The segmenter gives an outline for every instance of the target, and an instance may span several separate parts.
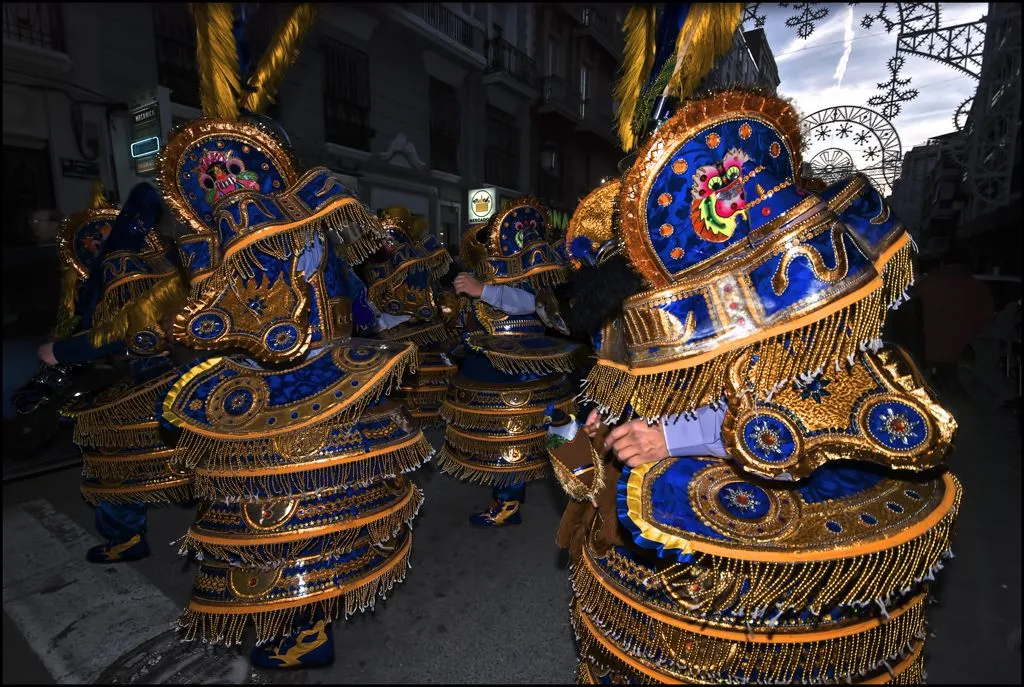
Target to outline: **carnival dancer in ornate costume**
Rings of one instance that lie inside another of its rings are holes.
[[[408,526],[422,502],[422,494],[403,474],[427,460],[432,450],[403,409],[385,395],[416,362],[414,344],[352,338],[353,302],[366,299],[348,266],[373,253],[385,237],[379,223],[327,168],[298,169],[283,136],[249,117],[265,108],[316,12],[311,4],[297,5],[250,76],[239,72],[232,23],[238,20],[229,4],[196,5],[195,12],[204,117],[173,132],[159,164],[158,177],[165,200],[189,231],[177,241],[192,285],[189,303],[174,321],[173,335],[178,344],[209,353],[209,358],[186,367],[160,407],[164,421],[180,430],[179,457],[184,466],[195,469],[195,490],[202,503],[182,547],[201,558],[188,607],[180,622],[187,638],[231,644],[240,642],[246,627],[255,625],[254,665],[271,668],[310,667],[333,661],[332,619],[366,609],[405,577],[412,541]]]
[[[88,265],[74,248],[85,244],[92,263],[77,298],[77,315],[84,329],[80,334],[46,345],[40,350],[45,363],[85,363],[111,354],[128,355],[130,375],[94,396],[80,396],[61,410],[64,417],[74,423],[74,440],[84,452],[82,495],[96,508],[96,528],[109,542],[88,550],[88,561],[103,563],[137,560],[150,554],[146,538],[147,504],[186,503],[191,500],[190,475],[169,467],[174,452],[160,432],[156,412],[157,403],[169,389],[176,377],[167,349],[167,339],[160,322],[161,316],[184,304],[185,284],[172,247],[160,237],[155,228],[163,207],[158,191],[145,183],[134,188],[121,211],[110,221],[111,208],[91,210],[71,218],[62,228],[59,246],[67,265],[77,270]],[[96,234],[105,236],[98,254],[92,255]]]
[[[414,342],[418,347],[416,370],[408,372],[392,398],[404,405],[418,426],[425,427],[440,422],[440,409],[449,385],[458,369],[449,356],[449,351],[459,338],[450,325],[458,311],[453,291],[441,289],[438,280],[447,273],[452,264],[451,255],[426,230],[425,218],[415,217],[405,208],[395,207],[381,211],[381,222],[387,235],[386,245],[361,265],[371,303],[381,312],[383,321],[392,326],[379,334],[385,340]]]
[[[60,273],[60,293],[55,323],[51,335],[54,342],[78,334],[87,338],[92,310],[83,313],[83,292],[93,266],[117,216],[119,209],[109,204],[105,198],[102,183],[97,180],[94,184],[90,206],[62,222],[57,238]],[[70,363],[58,363],[52,354],[52,341],[43,346],[39,352],[42,360],[39,372],[13,395],[12,403],[19,414],[31,413],[66,389],[71,382],[75,365]],[[63,358],[70,359],[70,355],[65,351]]]
[[[877,192],[861,175],[818,193],[799,186],[799,119],[791,105],[770,96],[736,90],[682,99],[729,44],[741,17],[741,5],[667,5],[656,23],[653,7],[635,7],[627,18],[626,79],[621,86],[621,136],[627,150],[640,143],[621,180],[596,190],[582,206],[608,209],[594,233],[611,233],[644,287],[604,319],[598,357],[584,394],[600,406],[579,433],[567,419],[551,430],[561,445],[551,451],[556,474],[574,500],[564,516],[558,539],[572,551],[572,620],[579,641],[581,682],[863,682],[918,683],[923,678],[924,606],[931,578],[947,554],[960,499],[960,483],[941,468],[957,424],[935,399],[907,354],[878,340],[887,311],[901,301],[912,279],[911,240]]]
[[[571,370],[578,345],[545,335],[545,322],[565,330],[550,290],[565,280],[567,270],[544,239],[548,216],[535,199],[523,198],[507,203],[485,227],[463,238],[463,261],[474,268],[476,276],[461,273],[455,280],[455,291],[469,296],[460,314],[465,360],[440,411],[448,425],[438,465],[445,471],[470,481],[493,486],[493,504],[487,509],[470,517],[471,524],[488,527],[520,524],[526,482],[542,477],[547,469],[544,417],[549,404],[564,410],[570,408],[575,391],[565,373]]]

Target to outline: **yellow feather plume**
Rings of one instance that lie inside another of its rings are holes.
[[[665,93],[677,97],[681,100],[691,95],[703,78],[714,68],[716,61],[732,47],[735,33],[741,22],[743,3],[694,3],[678,37],[674,69]]]
[[[230,3],[192,3],[191,7],[196,27],[197,42],[196,55],[200,78],[200,96],[203,113],[206,118],[236,121],[239,116],[238,100],[241,92],[241,85],[236,42],[233,30],[234,14]]]
[[[318,13],[318,7],[312,3],[303,3],[296,6],[288,18],[276,32],[262,58],[247,82],[251,91],[245,94],[241,102],[243,108],[254,113],[260,113],[274,101],[274,97],[286,71],[298,58],[300,45],[314,22]]]
[[[655,48],[656,8],[652,5],[637,5],[630,9],[625,18],[623,25],[625,41],[622,75],[615,87],[614,96],[619,103],[617,127],[622,147],[627,152],[633,149],[636,144],[632,123],[642,89],[654,62]]]
[[[108,323],[92,330],[92,343],[97,348],[117,340],[127,340],[150,325],[162,325],[163,320],[169,315],[175,314],[183,309],[187,301],[187,291],[184,280],[179,274],[175,273],[162,279],[137,300],[133,300],[120,310]]]
[[[103,183],[98,179],[93,182],[91,198],[89,209],[97,210],[112,207],[105,197]]]

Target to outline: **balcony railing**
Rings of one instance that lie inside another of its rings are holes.
[[[484,36],[483,31],[473,25],[463,17],[447,8],[440,3],[406,3],[404,7],[433,28],[446,36],[452,41],[480,55],[484,55]]]
[[[488,49],[487,53],[488,63],[487,71],[491,73],[502,72],[507,73],[526,85],[533,87],[536,81],[536,65],[533,59],[503,39],[494,39],[488,42]]]
[[[546,76],[542,82],[542,104],[560,108],[578,118],[580,110],[580,100],[576,91],[569,87],[561,77],[555,76]]]
[[[7,39],[58,52],[65,52],[65,40],[63,20],[61,13],[61,3],[3,3],[3,37]]]

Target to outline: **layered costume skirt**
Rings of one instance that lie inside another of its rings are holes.
[[[365,610],[405,577],[412,546],[411,523],[423,500],[422,492],[404,475],[429,459],[432,450],[403,407],[385,396],[415,363],[415,348],[408,344],[355,340],[321,348],[286,370],[270,369],[243,357],[213,358],[186,371],[164,402],[164,418],[182,429],[182,460],[195,467],[195,488],[201,505],[181,548],[202,560],[181,624],[187,637],[231,644],[240,642],[247,624],[254,623],[259,644],[289,633],[312,617],[331,619]]]

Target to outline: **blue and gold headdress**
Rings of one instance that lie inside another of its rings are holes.
[[[83,317],[81,298],[82,288],[87,282],[120,209],[108,203],[104,195],[102,183],[97,180],[94,184],[89,207],[73,215],[62,222],[57,235],[58,256],[61,266],[61,295],[54,332],[56,339],[70,336],[77,328]]]
[[[800,186],[801,144],[798,115],[791,105],[771,96],[735,89],[685,100],[644,141],[621,181],[617,202],[616,236],[631,266],[645,280],[647,289],[622,303],[626,362],[599,361],[589,377],[586,394],[616,415],[628,411],[652,419],[719,402],[726,392],[727,371],[748,347],[755,349],[744,377],[752,391],[767,394],[798,377],[848,361],[864,347],[877,347],[887,309],[899,302],[912,279],[909,235],[878,199],[871,197],[862,181],[820,196]],[[715,45],[738,28],[738,13],[730,24],[705,31],[705,39]],[[687,42],[682,35],[673,43],[707,55],[698,31]],[[700,5],[685,12],[666,10],[662,18],[685,16],[682,34]],[[678,53],[665,59],[686,65],[695,59]],[[703,72],[686,78],[699,81]]]
[[[303,356],[313,343],[342,335],[345,305],[325,291],[325,285],[315,283],[328,248],[328,237],[340,237],[347,257],[354,262],[367,257],[383,239],[380,224],[332,171],[320,166],[301,173],[287,145],[276,132],[245,113],[257,114],[269,104],[284,71],[297,58],[297,49],[317,12],[309,2],[296,7],[272,40],[270,47],[247,80],[240,72],[235,33],[236,17],[230,3],[193,4],[197,30],[197,51],[204,116],[174,132],[160,160],[158,178],[167,204],[192,232],[177,242],[192,285],[191,305],[177,318],[173,334],[180,343],[196,349],[241,348],[263,362],[285,363]]]
[[[536,198],[522,197],[507,202],[492,218],[485,231],[487,243],[477,245],[487,253],[475,263],[475,268],[482,280],[488,283],[507,285],[527,285],[537,288],[555,286],[566,281],[568,272],[561,258],[546,240],[549,223],[548,212]]]

